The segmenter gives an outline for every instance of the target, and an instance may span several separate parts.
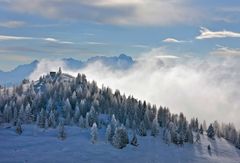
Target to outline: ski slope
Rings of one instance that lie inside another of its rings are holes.
[[[163,142],[161,134],[155,138],[151,136],[143,137],[138,137],[139,146],[136,147],[129,145],[125,148],[121,149],[117,149],[105,141],[105,128],[99,129],[98,137],[98,141],[96,144],[92,144],[90,140],[91,139],[89,129],[84,129],[74,126],[65,127],[67,135],[66,139],[62,141],[57,138],[58,133],[58,129],[40,129],[33,125],[23,125],[24,130],[22,135],[16,135],[14,127],[6,127],[6,125],[0,127],[0,163],[20,163],[24,162],[35,163],[45,162],[58,163],[62,162],[75,163],[75,162],[80,163],[119,163],[167,163],[191,163],[195,162],[200,163],[204,163],[208,162],[213,163],[240,163],[240,151],[223,139],[210,140],[206,135],[201,137],[201,142],[193,145],[189,144],[185,144],[182,148],[173,144],[168,145]],[[210,144],[212,149],[210,153],[207,149],[207,145]]]

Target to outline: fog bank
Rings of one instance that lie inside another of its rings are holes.
[[[188,119],[192,117],[198,117],[201,121],[205,119],[208,122],[215,120],[222,122],[234,122],[238,129],[240,125],[240,120],[238,116],[240,113],[240,91],[239,87],[240,81],[240,58],[222,58],[211,56],[205,58],[181,57],[170,55],[160,49],[154,49],[148,53],[143,54],[138,58],[136,58],[136,64],[131,68],[127,70],[113,70],[109,67],[98,62],[92,64],[83,69],[77,70],[79,71],[69,69],[62,61],[58,60],[54,61],[44,60],[40,61],[36,70],[28,77],[32,80],[37,80],[39,76],[47,73],[52,70],[56,71],[61,66],[64,72],[76,76],[78,72],[86,74],[88,80],[95,80],[101,88],[102,83],[103,84],[112,88],[113,89],[118,89],[127,95],[132,95],[139,99],[145,100],[154,104],[165,106],[169,107],[171,112],[177,113],[182,112],[186,115]]]

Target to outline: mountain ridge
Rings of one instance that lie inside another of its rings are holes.
[[[129,56],[125,54],[121,54],[118,56],[97,56],[91,57],[85,61],[75,59],[70,57],[71,58],[65,58],[61,59],[67,66],[69,68],[75,70],[81,69],[92,63],[97,62],[101,62],[101,63],[114,69],[127,69],[131,67],[134,63],[135,62],[132,57]],[[37,68],[37,65],[41,62],[37,60],[35,60],[28,64],[19,65],[15,68],[9,71],[4,71],[0,70],[0,85],[9,86],[15,85],[20,83],[23,79],[28,78],[31,73]]]

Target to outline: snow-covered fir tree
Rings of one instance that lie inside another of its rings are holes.
[[[107,126],[106,133],[106,140],[110,142],[112,142],[112,139],[114,135],[115,131],[117,127],[117,122],[114,114],[113,113],[110,124]]]
[[[59,139],[64,140],[66,138],[66,134],[64,126],[64,121],[62,120],[60,120],[59,125],[58,127],[59,131],[58,135]]]
[[[138,131],[139,135],[142,136],[147,136],[147,130],[145,126],[145,123],[142,121],[140,124]]]
[[[90,126],[89,123],[90,125],[89,121],[90,117],[90,113],[89,112],[86,114],[86,118],[85,123],[86,128],[90,128]]]
[[[75,107],[74,120],[75,124],[78,124],[79,122],[80,114],[80,110],[78,104],[78,102]]]
[[[239,150],[240,148],[240,134],[239,132],[238,138],[236,144],[236,146]]]
[[[157,136],[159,132],[159,124],[157,118],[158,117],[155,117],[152,124],[151,133],[152,136]]]
[[[53,110],[52,109],[49,115],[49,118],[48,123],[49,121],[49,126],[53,128],[56,128],[57,124],[56,116],[55,115],[55,111]]]
[[[201,132],[197,132],[196,137],[196,142],[199,143],[200,143],[201,140],[200,133]]]
[[[203,131],[205,131],[206,133],[207,129],[207,125],[205,119],[203,122]]]
[[[138,146],[138,142],[136,132],[134,130],[133,135],[133,136],[131,140],[131,145],[136,146]]]
[[[97,141],[97,134],[98,136],[97,128],[97,124],[94,122],[91,128],[91,141],[94,145]]]
[[[192,144],[194,143],[194,138],[191,127],[187,130],[187,132],[188,142]]]
[[[106,136],[106,141],[109,142],[107,141],[112,142],[112,139],[114,134],[114,130],[111,125],[112,124],[108,124],[106,131],[105,138]]]
[[[45,110],[42,108],[39,114],[38,122],[38,126],[41,128],[44,128],[45,127],[46,115]]]
[[[5,122],[10,123],[10,122],[12,118],[12,109],[11,108],[7,103],[4,108],[3,113],[5,121]]]
[[[204,132],[203,127],[201,123],[199,130],[199,133],[202,134],[203,134],[203,130]]]
[[[87,125],[91,127],[94,123],[98,123],[98,116],[96,112],[94,107],[92,105],[91,108],[88,114],[87,115],[87,122],[88,124]]]
[[[21,133],[22,135],[23,129],[22,131],[21,121],[22,120],[18,119],[16,127],[16,133],[20,135]]]
[[[84,128],[85,128],[85,122],[83,116],[81,115],[79,119],[79,127]]]
[[[172,138],[171,133],[169,129],[166,129],[164,133],[164,139],[167,145],[168,143],[168,145],[172,142]]]
[[[22,104],[20,109],[19,112],[19,118],[22,123],[25,123],[26,121],[26,114],[23,104]]]
[[[207,131],[207,136],[213,139],[215,135],[215,132],[212,124],[210,124]]]
[[[144,114],[144,121],[143,121],[146,128],[146,129],[150,129],[151,125],[150,116],[149,118],[150,114],[150,113],[149,109],[147,109]]]
[[[221,135],[221,131],[219,123],[216,121],[214,121],[213,126],[216,137],[217,135],[220,139]]]
[[[129,142],[128,134],[125,127],[122,124],[121,126],[116,128],[115,133],[113,137],[112,143],[114,147],[115,147],[120,149],[125,147]]]
[[[28,103],[25,108],[25,112],[26,116],[25,114],[26,118],[26,123],[32,123],[33,119],[32,110],[30,104]]]

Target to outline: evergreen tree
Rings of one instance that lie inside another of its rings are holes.
[[[12,112],[11,108],[7,103],[4,108],[4,111],[3,111],[5,122],[10,123],[10,122],[12,119]]]
[[[109,142],[107,141],[112,142],[112,139],[114,135],[114,130],[112,128],[111,124],[108,124],[106,131],[106,135],[105,133],[106,137],[106,141]]]
[[[72,119],[71,115],[72,109],[69,99],[67,98],[64,103],[63,110],[63,116],[65,119],[65,124],[69,125],[71,121],[71,117]]]
[[[123,125],[121,126],[116,128],[115,133],[113,137],[113,139],[112,143],[114,147],[121,149],[125,147],[126,147],[126,146],[129,142],[128,135],[126,130],[124,126]]]
[[[195,122],[195,126],[194,131],[197,132],[198,132],[199,128],[198,118],[196,118]]]
[[[114,130],[116,129],[117,125],[117,121],[114,114],[112,115],[111,124]]]
[[[86,119],[85,124],[86,128],[90,128],[89,121],[90,118],[88,117],[90,117],[89,112],[86,114]]]
[[[53,128],[56,128],[57,123],[56,120],[55,114],[53,110],[52,109],[49,116],[49,120],[48,123],[49,121],[49,126]]]
[[[236,144],[236,146],[239,150],[240,148],[240,134],[239,132],[238,137]]]
[[[148,108],[145,112],[144,117],[144,124],[146,128],[146,129],[150,129],[151,125],[150,118],[149,116],[150,112]]]
[[[85,124],[83,116],[81,115],[79,119],[79,127],[84,128],[85,128]]]
[[[125,122],[125,125],[127,129],[130,128],[130,122],[128,117]]]
[[[91,141],[94,145],[97,141],[97,124],[95,123],[93,123],[91,130]]]
[[[184,142],[185,136],[185,135],[182,130],[180,133],[179,132],[177,136],[179,137],[177,137],[178,141],[178,143],[176,143],[182,146]]]
[[[220,138],[221,136],[220,126],[218,122],[216,121],[214,121],[213,126],[215,134],[216,135]]]
[[[45,120],[45,129],[48,129],[49,125],[49,121],[47,117]]]
[[[26,119],[27,124],[28,123],[32,123],[33,119],[32,110],[30,104],[28,103],[25,109]]]
[[[139,135],[142,136],[147,136],[147,129],[146,131],[145,123],[142,121],[140,124],[138,131]]]
[[[25,110],[23,104],[22,104],[20,109],[19,112],[19,118],[21,122],[21,123],[25,123],[26,121],[26,115]]]
[[[59,139],[63,140],[67,137],[66,136],[64,125],[64,121],[62,120],[61,120],[58,127],[59,129],[59,134],[58,135]]]
[[[192,130],[190,127],[187,132],[188,140],[189,143],[193,144],[194,143],[194,139],[193,135]]]
[[[153,122],[151,130],[151,135],[155,137],[156,136],[158,135],[159,131],[159,124],[157,120],[157,117],[155,117],[153,121]]]
[[[78,105],[76,105],[75,110],[74,117],[74,121],[77,125],[78,124],[80,116],[80,110]]]
[[[203,131],[205,131],[206,133],[207,129],[207,125],[205,119],[203,122]]]
[[[198,142],[199,144],[200,140],[200,132],[197,132],[196,137],[196,142]]]
[[[203,134],[203,128],[202,123],[200,126],[199,133],[202,134]]]
[[[133,132],[133,136],[131,141],[131,145],[136,146],[138,146],[137,135],[136,137],[136,132]]]
[[[13,120],[14,126],[16,126],[18,118],[18,110],[16,106],[14,108],[13,116]]]
[[[66,125],[70,125],[72,121],[72,119],[71,112],[69,111],[66,112],[65,123]]]
[[[92,123],[98,123],[98,116],[96,112],[94,107],[92,106],[88,115],[88,124],[90,127],[94,124]]]
[[[21,121],[22,120],[18,119],[16,127],[16,133],[20,135],[20,133],[21,135],[23,131],[21,125]]]
[[[207,132],[207,136],[213,139],[214,139],[215,133],[214,129],[212,124],[210,124],[208,129]]]
[[[167,145],[168,144],[169,145],[171,143],[172,139],[171,133],[169,129],[166,129],[164,135],[164,139]]]
[[[45,127],[45,123],[46,115],[45,111],[42,107],[40,114],[39,112],[38,126],[41,128],[44,128]]]

